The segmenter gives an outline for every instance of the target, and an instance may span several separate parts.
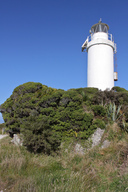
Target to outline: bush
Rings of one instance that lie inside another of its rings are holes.
[[[29,151],[36,153],[38,152],[38,153],[42,152],[48,154],[49,154],[52,152],[57,150],[60,145],[60,140],[59,136],[55,134],[55,133],[50,127],[48,119],[46,116],[43,116],[41,120],[36,118],[30,117],[27,121],[22,124],[21,132],[23,135],[24,146],[26,146]]]
[[[95,115],[95,116],[99,116],[104,117],[106,114],[106,110],[103,106],[99,105],[95,105],[93,106],[92,107],[93,111]]]
[[[111,89],[117,92],[128,92],[126,89],[116,86]]]
[[[93,126],[97,127],[98,128],[104,129],[105,127],[105,122],[104,121],[100,119],[97,119],[93,121]]]
[[[54,89],[41,84],[39,83],[29,82],[15,88],[12,95],[0,106],[0,110],[2,113],[5,124],[7,128],[12,134],[21,132],[24,136],[24,144],[30,151],[39,152],[50,153],[57,150],[59,145],[62,140],[68,137],[73,137],[83,139],[87,139],[93,132],[97,127],[104,128],[105,124],[102,120],[98,119],[93,121],[94,116],[87,110],[88,106],[93,110],[95,116],[103,119],[106,115],[106,110],[104,106],[108,106],[109,104],[114,102],[118,107],[121,102],[123,109],[123,105],[128,106],[128,93],[126,92],[104,91],[98,91],[98,89],[93,88],[89,88],[71,89],[67,91]],[[125,107],[123,116],[126,122],[128,121],[127,108]]]
[[[90,137],[90,128],[92,124],[93,120],[93,114],[85,113],[82,105],[83,99],[82,95],[74,89],[66,91],[62,90],[53,89],[39,83],[28,82],[28,83],[21,85],[14,89],[13,93],[9,99],[3,104],[2,104],[1,108],[6,125],[12,134],[17,133],[22,133],[24,137],[24,144],[28,150],[35,152],[33,153],[43,152],[48,154],[52,152],[57,150],[60,143],[63,138],[68,137],[74,137],[76,133],[76,135],[81,135],[80,138],[83,139]],[[91,95],[96,89],[88,89]]]

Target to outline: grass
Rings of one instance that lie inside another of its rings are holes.
[[[58,155],[50,156],[42,154],[37,155],[30,153],[23,147],[17,147],[10,143],[10,137],[0,140],[0,190],[11,192],[64,192],[107,192],[111,191],[114,192],[119,191],[121,192],[128,191],[128,135],[126,134],[121,135],[121,132],[118,132],[121,136],[119,140],[118,137],[115,133],[115,127],[111,129],[109,126],[108,132],[105,133],[105,137],[112,138],[111,144],[108,148],[104,149],[97,147],[90,150],[84,155],[75,154],[73,150],[73,145],[70,146],[70,150],[66,150],[62,146],[61,151]]]
[[[2,129],[5,128],[5,123],[1,123],[3,124],[0,124],[0,134],[4,134],[3,133]]]

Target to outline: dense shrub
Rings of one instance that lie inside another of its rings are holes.
[[[42,116],[42,118],[41,120],[37,118],[31,117],[21,125],[21,132],[23,135],[24,146],[26,146],[29,151],[32,151],[36,153],[39,152],[37,153],[43,152],[49,154],[52,152],[57,150],[60,144],[60,140],[59,136],[55,134],[55,133],[51,128],[49,122],[49,118],[46,116]]]
[[[99,105],[96,105],[92,106],[93,111],[95,116],[100,116],[104,117],[106,114],[106,110],[103,106]]]
[[[90,101],[90,99],[94,97],[94,96],[98,91],[98,89],[96,88],[80,88],[75,90],[77,91],[77,92],[82,95],[83,99],[83,101],[87,101],[85,102]]]
[[[105,127],[105,122],[103,120],[99,119],[95,119],[93,122],[93,126],[97,126],[95,127],[98,128],[104,129]]]
[[[124,120],[128,121],[127,109],[128,103],[128,92],[106,91],[99,91],[95,88],[89,88],[71,89],[67,91],[54,89],[46,86],[39,83],[28,82],[15,88],[12,95],[0,106],[0,110],[2,113],[5,124],[7,128],[12,133],[22,133],[24,138],[24,144],[30,151],[37,152],[51,153],[51,151],[57,151],[62,140],[66,139],[68,137],[74,137],[78,139],[87,139],[94,131],[97,127],[104,128],[106,124],[99,118],[104,118],[106,115],[106,110],[110,103],[115,103],[116,107],[121,104],[123,110],[123,106],[126,106],[122,112],[122,116]],[[94,114],[93,116],[92,109]]]
[[[31,151],[38,152],[51,153],[51,151],[57,150],[61,140],[65,139],[67,137],[74,137],[76,133],[80,139],[87,139],[93,131],[91,128],[93,120],[93,115],[88,113],[84,113],[83,104],[84,96],[82,95],[82,91],[87,92],[88,98],[93,96],[97,89],[89,88],[85,89],[85,88],[78,90],[72,89],[67,91],[54,89],[48,87],[39,83],[28,82],[15,88],[11,96],[1,107],[1,112],[3,113],[3,117],[8,128],[12,133],[22,133],[24,137],[24,145]]]
[[[126,89],[116,86],[111,89],[118,92],[128,92]]]

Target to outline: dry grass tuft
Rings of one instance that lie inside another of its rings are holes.
[[[10,192],[15,192],[13,191],[18,192],[37,192],[38,189],[37,189],[36,185],[35,180],[30,177],[26,178],[21,178],[18,180],[17,181],[14,186],[10,189]]]
[[[111,128],[114,132],[119,133],[120,133],[120,128],[117,123],[118,122],[115,122],[111,125],[110,130]]]
[[[26,164],[26,161],[24,157],[18,157],[13,154],[12,155],[10,158],[6,157],[7,158],[3,159],[1,163],[0,163],[2,171],[4,171],[11,168],[18,171]]]

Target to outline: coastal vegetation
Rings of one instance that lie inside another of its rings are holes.
[[[16,146],[11,143],[11,138],[7,137],[0,141],[0,168],[1,172],[0,181],[0,192],[5,189],[10,192],[14,191],[19,192],[25,191],[40,192],[47,192],[51,191],[58,192],[77,192],[94,191],[98,192],[105,191],[127,191],[128,169],[128,95],[128,91],[123,88],[115,87],[111,90],[101,91],[95,88],[84,88],[72,89],[65,91],[61,89],[54,89],[40,83],[29,82],[15,88],[11,96],[0,106],[0,110],[3,116],[5,123],[0,126],[0,130],[4,126],[12,138],[14,134],[18,134],[23,140],[23,146]],[[75,147],[78,142],[83,148],[86,148],[88,140],[98,127],[105,130],[101,143],[105,140],[109,140],[110,144],[106,149],[99,145],[93,148],[87,149],[84,154],[78,153],[75,151]]]
[[[56,89],[45,86],[40,83],[29,82],[15,88],[11,96],[1,105],[0,109],[3,115],[3,117],[6,126],[11,135],[15,133],[19,133],[22,135],[24,143],[28,150],[35,153],[41,153],[50,154],[53,152],[57,151],[62,141],[64,141],[70,138],[74,138],[77,140],[87,140],[97,127],[104,129],[108,123],[117,121],[121,128],[127,131],[128,123],[128,91],[124,89],[119,87],[115,87],[110,91],[100,91],[95,88],[86,88],[72,89],[65,91],[60,89]]]
[[[91,192],[118,191],[122,192],[127,191],[128,183],[128,135],[122,132],[116,123],[112,125],[107,127],[105,132],[104,137],[109,139],[111,141],[111,145],[107,148],[103,149],[99,146],[89,150],[84,155],[78,154],[74,152],[74,147],[75,141],[70,142],[70,144],[62,145],[57,155],[37,154],[31,153],[22,146],[18,147],[10,143],[11,138],[7,137],[1,140],[0,141],[0,191],[17,192],[48,192],[52,191],[57,192],[84,192],[89,191]]]
[[[86,90],[82,89],[77,90],[73,89],[67,91],[50,88],[39,83],[29,82],[18,87],[14,89],[13,93],[10,97],[1,107],[1,111],[8,130],[13,133],[22,133],[23,137],[24,143],[28,150],[35,153],[43,152],[49,154],[52,152],[57,150],[61,143],[61,141],[68,137],[73,137],[77,135],[77,138],[82,139],[87,139],[93,132],[96,127],[95,123],[99,123],[92,120],[94,116],[92,112],[88,113],[84,111],[83,101],[83,93],[87,92],[86,96],[88,97],[97,91],[97,89]],[[88,100],[88,98],[85,99],[84,95],[84,100]],[[102,124],[102,120],[98,120],[101,121]]]

